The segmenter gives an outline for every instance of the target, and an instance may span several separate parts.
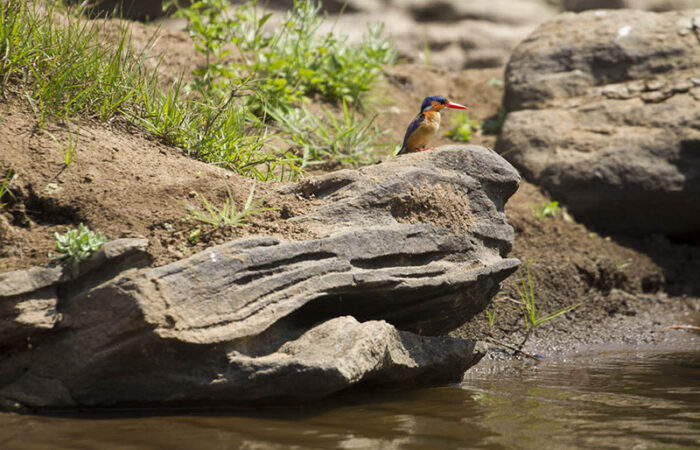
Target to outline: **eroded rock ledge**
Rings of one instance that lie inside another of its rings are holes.
[[[228,404],[308,399],[328,395],[357,385],[415,385],[457,381],[480,356],[474,341],[443,336],[481,311],[519,262],[507,257],[514,235],[504,216],[503,205],[518,187],[518,172],[491,150],[473,146],[453,146],[398,158],[354,171],[342,171],[289,186],[281,195],[300,195],[323,200],[308,215],[291,218],[315,230],[320,238],[306,241],[283,241],[267,237],[242,238],[162,267],[148,268],[144,240],[121,240],[110,243],[76,280],[55,267],[0,274],[0,403],[6,407],[54,408],[121,405]]]

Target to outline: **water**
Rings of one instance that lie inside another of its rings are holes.
[[[358,449],[565,448],[700,448],[700,353],[626,353],[618,352],[524,366],[495,371],[487,365],[472,371],[468,380],[461,385],[407,392],[361,395],[336,399],[322,406],[256,410],[182,411],[39,416],[0,413],[0,447],[4,449],[200,449],[245,449],[318,448]]]

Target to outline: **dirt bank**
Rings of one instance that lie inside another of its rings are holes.
[[[229,188],[237,205],[244,203],[254,182],[184,156],[179,149],[165,146],[139,130],[118,121],[110,124],[80,122],[75,160],[65,168],[63,150],[76,130],[57,122],[40,131],[22,99],[10,96],[0,101],[0,174],[11,168],[16,174],[9,187],[8,204],[0,214],[0,272],[48,264],[54,235],[81,222],[111,238],[146,237],[156,266],[171,262],[215,244],[243,236],[266,235],[287,239],[314,238],[313,232],[288,220],[307,211],[315,200],[278,192],[279,183],[255,184],[256,197],[270,211],[253,216],[241,227],[218,229],[187,219],[186,203],[202,208],[199,193],[216,205],[224,202]],[[677,338],[679,343],[692,338],[689,332],[665,329],[668,325],[697,323],[700,288],[700,249],[684,244],[672,243],[661,236],[633,239],[600,235],[571,219],[564,210],[547,219],[534,216],[548,199],[537,187],[524,182],[505,208],[515,232],[514,256],[529,262],[536,298],[547,301],[544,312],[581,302],[574,312],[536,328],[525,349],[534,353],[551,353],[593,343],[661,343]],[[481,120],[498,115],[502,94],[502,68],[451,72],[424,66],[402,64],[388,68],[372,94],[370,103],[378,113],[377,121],[387,128],[386,142],[398,143],[424,95],[439,94],[470,106],[473,117]],[[523,340],[524,326],[514,285],[521,272],[505,282],[490,311],[496,311],[495,323],[490,330],[486,315],[456,331],[457,335],[484,338],[491,332],[496,339],[515,345]],[[165,78],[178,76],[196,58],[183,33],[167,32],[157,41],[156,52],[168,56],[168,64],[161,66]],[[145,25],[136,25],[135,43],[143,45],[151,35]],[[477,134],[472,143],[493,147],[494,136]],[[116,23],[108,21],[105,26],[106,36]],[[450,142],[442,137],[435,145]]]

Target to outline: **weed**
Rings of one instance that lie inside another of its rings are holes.
[[[0,201],[2,201],[2,197],[3,197],[7,189],[7,187],[12,179],[14,175],[13,171],[11,168],[7,170],[6,174],[2,183],[0,186]],[[3,203],[0,203],[0,208],[2,208],[7,205],[7,202]]]
[[[190,215],[184,218],[206,223],[215,227],[226,226],[236,227],[247,221],[247,217],[254,214],[271,210],[275,208],[260,208],[259,206],[262,201],[253,202],[255,188],[254,184],[251,189],[244,207],[240,210],[237,209],[231,192],[227,184],[227,197],[224,204],[221,208],[211,205],[204,195],[198,194],[206,210],[205,212],[190,204],[184,204],[185,208],[190,212]],[[193,236],[190,235],[190,242]]]
[[[457,142],[469,142],[472,137],[472,133],[479,129],[481,123],[477,120],[471,119],[468,113],[457,113],[452,115],[452,128],[445,133],[446,136]]]
[[[195,228],[197,229],[192,230],[188,236],[188,241],[191,245],[195,245],[199,242],[201,233],[201,229],[199,228]]]
[[[562,210],[557,201],[547,201],[540,207],[535,209],[535,216],[540,219],[544,219],[555,216]]]
[[[63,154],[64,158],[64,164],[67,169],[73,161],[75,157],[77,147],[79,139],[79,130],[75,132],[75,133],[71,131],[70,126],[68,126],[68,143],[64,146],[52,133],[48,133],[60,149]]]
[[[106,243],[106,238],[98,232],[93,232],[80,223],[78,229],[69,229],[62,235],[55,233],[55,249],[58,253],[57,255],[49,254],[52,259],[66,260],[74,276],[78,274],[80,264],[88,259],[93,253],[101,248]]]
[[[520,298],[520,304],[526,324],[526,329],[529,331],[542,324],[553,319],[561,316],[580,306],[580,303],[569,306],[558,310],[554,312],[542,315],[537,308],[537,303],[534,294],[533,284],[529,267],[529,261],[526,264],[526,278],[521,277],[519,286],[517,281],[514,286]]]
[[[495,321],[497,314],[495,310],[492,312],[488,310],[486,310],[486,312],[488,319],[488,323],[489,329],[492,329],[495,323]]]

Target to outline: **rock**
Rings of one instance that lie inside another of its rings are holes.
[[[540,23],[556,14],[557,9],[540,0],[500,0],[495,3],[465,2],[461,0],[445,0],[437,3],[423,0],[359,0],[348,3],[344,13],[326,20],[318,31],[322,33],[333,32],[348,36],[348,45],[360,44],[367,29],[367,24],[382,22],[386,33],[391,36],[401,58],[411,62],[419,61],[450,69],[500,67],[506,63],[512,49]],[[341,0],[327,0],[323,2],[326,10],[335,13],[345,2]],[[273,4],[277,7],[289,7],[290,3],[280,2]],[[267,24],[271,31],[276,23],[273,17]],[[426,47],[431,52],[425,56]]]
[[[308,214],[289,218],[309,227],[319,238],[305,241],[285,241],[261,236],[235,240],[166,266],[113,273],[103,264],[71,282],[38,283],[33,291],[0,299],[14,313],[2,310],[5,321],[16,324],[29,317],[34,327],[0,335],[0,346],[8,350],[0,354],[0,404],[42,408],[124,405],[209,404],[263,403],[314,398],[356,386],[402,386],[454,382],[483,355],[473,341],[443,336],[485,308],[502,280],[516,269],[519,261],[506,257],[513,243],[513,230],[505,221],[503,205],[518,187],[518,173],[492,150],[473,146],[450,146],[443,149],[402,156],[371,167],[336,172],[286,187],[282,194],[308,197],[313,207]],[[19,313],[10,306],[21,298],[28,307]]]
[[[678,30],[691,28],[694,17],[700,16],[700,10],[679,12],[655,13],[636,11],[598,11],[578,14],[566,13],[543,25],[514,51],[506,72],[504,103],[509,112],[497,144],[497,152],[506,154],[524,176],[545,189],[579,219],[609,231],[639,234],[658,232],[679,235],[698,233],[700,226],[700,158],[700,109],[697,97],[700,93],[692,81],[700,64],[700,46],[694,34],[679,35]]]
[[[399,0],[396,4],[407,5],[416,20],[420,22],[453,22],[467,19],[512,25],[535,24],[552,15],[556,11],[545,2],[537,0],[493,0],[489,2],[472,2],[461,0],[443,0],[439,1],[429,0],[413,0],[409,1]]]
[[[86,10],[90,15],[101,16],[110,15],[117,11],[120,17],[131,19],[140,20],[152,19],[163,16],[164,12],[162,6],[163,2],[159,0],[96,0],[88,4]],[[69,3],[80,4],[81,2],[77,0],[69,0]],[[184,0],[177,3],[184,6],[189,0]]]
[[[677,10],[690,9],[698,5],[696,0],[561,0],[562,10],[578,12],[594,9],[636,9],[653,11],[658,12]]]
[[[83,284],[88,283],[93,285],[111,278],[127,268],[145,267],[150,263],[150,258],[146,252],[148,241],[144,239],[119,239],[107,243],[80,267],[79,281],[75,281],[71,271],[60,265],[43,268],[36,267],[26,270],[9,272],[0,274],[0,347],[21,341],[34,339],[35,343],[48,330],[52,329],[60,322],[62,315],[58,312],[59,286],[63,294],[79,290]]]

